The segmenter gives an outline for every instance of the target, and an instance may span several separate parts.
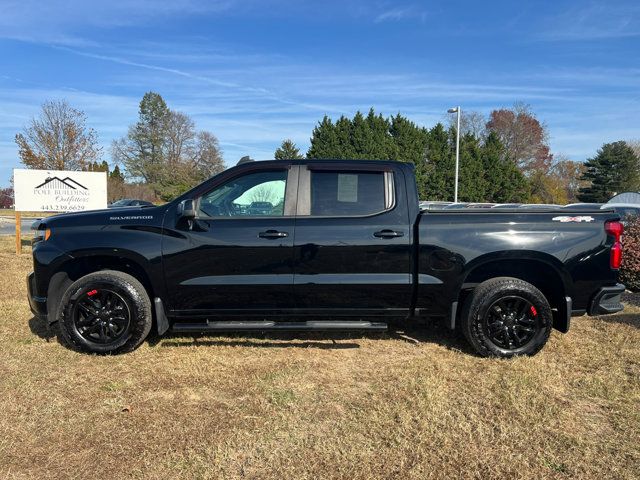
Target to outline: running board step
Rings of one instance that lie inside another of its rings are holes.
[[[387,324],[382,322],[354,321],[317,321],[295,322],[253,321],[206,321],[208,322],[186,323],[174,323],[171,329],[175,332],[198,332],[221,331],[261,331],[266,330],[289,331],[316,331],[339,330],[362,330],[387,331]]]

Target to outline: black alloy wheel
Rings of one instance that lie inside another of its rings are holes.
[[[83,352],[102,354],[117,354],[132,351],[142,343],[151,330],[153,318],[150,299],[146,289],[139,280],[129,274],[113,270],[101,270],[86,275],[78,279],[69,286],[62,296],[57,314],[59,330],[67,346]]]
[[[537,323],[538,312],[531,302],[519,296],[513,296],[501,297],[490,306],[483,319],[483,328],[485,336],[498,347],[511,350],[521,348],[533,339],[538,328]]]
[[[131,318],[130,309],[123,297],[111,289],[97,289],[91,288],[82,293],[74,305],[73,312],[73,318],[74,326],[79,335],[89,342],[107,345],[115,342],[123,336],[128,329]]]
[[[553,324],[553,315],[549,302],[539,289],[524,280],[511,277],[496,277],[480,283],[466,299],[461,313],[460,328],[465,337],[477,353],[486,357],[494,357],[509,358],[522,355],[534,355],[543,348],[549,338]]]

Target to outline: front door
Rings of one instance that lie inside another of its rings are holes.
[[[165,219],[166,232],[163,238],[163,259],[171,314],[175,316],[204,316],[260,313],[265,315],[294,307],[293,290],[293,247],[295,218],[286,202],[294,201],[297,187],[297,167],[285,168],[254,169],[215,186],[195,200],[198,213],[195,220],[181,223],[176,218]]]
[[[407,315],[410,306],[412,289],[411,266],[411,229],[406,209],[401,208],[406,197],[402,172],[374,162],[363,162],[361,166],[355,164],[347,168],[329,163],[301,165],[295,244],[296,271],[295,276],[295,291],[298,307],[310,313],[325,315]]]

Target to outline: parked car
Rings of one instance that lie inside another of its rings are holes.
[[[247,215],[255,215],[259,216],[264,215],[269,215],[275,206],[271,202],[261,201],[257,201],[250,204],[247,209]]]
[[[612,203],[608,203],[601,206],[600,208],[604,210],[611,209],[620,215],[624,224],[629,218],[637,218],[640,213],[640,204],[624,204]]]
[[[420,208],[426,210],[437,209],[441,209],[447,206],[452,204],[454,202],[442,201],[420,201],[419,204]]]
[[[517,203],[506,203],[502,204],[497,204],[492,206],[491,208],[498,208],[503,209],[514,208],[518,208],[523,204]]]
[[[560,209],[564,207],[562,205],[554,204],[522,204],[517,208],[534,210],[537,209],[545,210],[556,209]]]
[[[468,207],[469,203],[465,202],[455,202],[457,203],[452,203],[444,207],[443,208],[443,209],[448,210],[456,210],[465,209]]]
[[[567,333],[571,316],[608,314],[622,310],[620,296],[625,287],[617,282],[622,252],[620,215],[608,210],[570,211],[475,209],[420,211],[412,163],[385,161],[290,160],[243,163],[219,174],[163,206],[130,208],[124,213],[98,211],[78,212],[44,218],[35,225],[36,233],[32,249],[34,270],[27,278],[29,302],[33,313],[48,322],[59,322],[59,330],[67,343],[84,352],[119,353],[135,349],[154,327],[160,336],[171,330],[175,332],[363,330],[380,331],[398,322],[412,326],[433,319],[461,332],[479,355],[505,357],[536,354],[546,343],[552,328]],[[276,192],[273,204],[284,206],[281,210],[249,213],[235,206],[260,191]]]
[[[497,204],[493,203],[489,203],[484,202],[480,203],[471,203],[467,204],[466,208],[492,208]]]
[[[588,210],[599,209],[601,208],[603,204],[601,203],[574,203],[572,204],[568,204],[563,207],[563,208],[568,209],[583,209]]]
[[[121,208],[125,207],[146,206],[153,206],[153,203],[148,201],[136,199],[120,199],[108,205],[108,208]]]
[[[451,209],[455,210],[462,209],[470,209],[487,208],[491,208],[495,205],[494,203],[468,202],[459,202],[457,203],[452,203],[443,208],[447,209]]]

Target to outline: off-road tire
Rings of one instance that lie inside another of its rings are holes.
[[[101,354],[118,354],[132,351],[140,345],[148,335],[152,326],[152,311],[150,299],[143,285],[134,277],[122,272],[110,270],[102,270],[81,277],[68,287],[60,301],[59,330],[62,337],[70,347],[83,352]],[[74,310],[78,301],[85,295],[94,290],[99,291],[105,289],[116,293],[118,297],[125,302],[129,319],[120,336],[111,343],[103,344],[88,340],[79,332],[74,317]]]
[[[471,295],[466,299],[460,321],[462,333],[478,354],[485,357],[493,357],[510,358],[516,356],[529,356],[534,355],[542,349],[550,336],[553,320],[551,308],[546,298],[536,287],[525,281],[510,277],[498,277],[483,282],[476,287]],[[534,307],[536,324],[531,327],[535,330],[530,340],[525,344],[517,348],[504,348],[493,341],[487,333],[485,319],[491,307],[502,298],[516,297],[524,299]]]

